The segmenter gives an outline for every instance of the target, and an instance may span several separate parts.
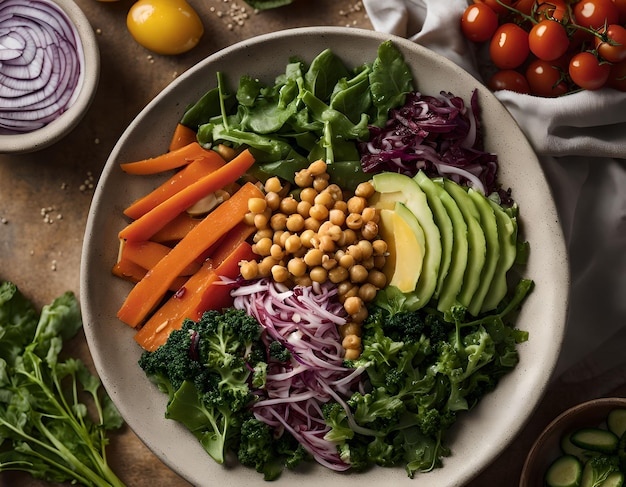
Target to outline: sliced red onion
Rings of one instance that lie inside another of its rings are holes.
[[[345,401],[359,385],[363,370],[343,367],[343,348],[337,326],[346,322],[346,313],[336,296],[337,288],[329,284],[316,284],[311,287],[297,287],[291,289],[267,279],[246,282],[231,292],[235,308],[242,309],[257,319],[264,329],[268,341],[278,340],[291,352],[291,360],[285,363],[269,360],[265,389],[252,407],[255,417],[280,431],[288,430],[320,464],[338,471],[347,470],[350,466],[340,459],[336,445],[324,438],[330,429],[324,420],[321,405],[329,401],[339,400],[346,409]]]
[[[77,31],[66,14],[55,4],[47,0],[1,0],[0,5],[0,133],[9,134],[33,131],[46,125],[57,118],[70,107],[77,97],[83,73],[84,55]]]

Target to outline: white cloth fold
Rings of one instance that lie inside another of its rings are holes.
[[[540,160],[553,191],[567,243],[571,265],[570,309],[566,335],[556,374],[560,374],[621,332],[626,325],[626,93],[604,89],[597,91],[584,91],[554,99],[543,98],[503,91],[495,94],[511,113],[532,144]],[[459,25],[462,14],[469,2],[465,0],[362,0],[375,30],[405,37],[447,57],[481,80],[482,53],[463,38]]]

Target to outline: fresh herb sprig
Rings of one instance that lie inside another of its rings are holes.
[[[122,427],[123,420],[101,386],[99,379],[93,375],[82,361],[76,358],[61,360],[59,356],[64,342],[74,336],[82,326],[79,304],[73,293],[67,292],[43,308],[40,315],[13,283],[0,282],[0,472],[11,471],[29,472],[35,478],[56,482],[71,482],[86,486],[109,487],[124,487],[123,483],[108,466],[105,448],[108,443],[107,430]]]

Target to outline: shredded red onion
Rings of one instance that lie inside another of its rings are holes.
[[[29,132],[42,127],[54,120],[69,108],[76,99],[83,74],[84,54],[75,28],[66,14],[55,4],[46,0],[1,0],[0,5],[0,133],[7,134]]]
[[[324,419],[321,405],[329,401],[338,401],[346,408],[345,400],[350,397],[359,383],[363,368],[347,368],[342,365],[344,352],[337,326],[346,322],[346,311],[336,298],[337,288],[330,284],[316,284],[310,287],[296,287],[292,289],[268,279],[245,282],[231,292],[235,308],[242,309],[257,319],[264,329],[267,342],[277,340],[291,352],[291,359],[288,363],[269,359],[264,395],[252,407],[255,417],[280,431],[288,430],[320,464],[337,471],[347,470],[351,466],[340,459],[335,443],[329,441],[324,438],[329,429]]]
[[[387,123],[383,128],[370,126],[370,140],[359,145],[363,170],[367,173],[389,171],[414,176],[419,170],[423,170],[429,178],[443,176],[487,194],[496,192],[497,155],[484,151],[480,128],[478,99],[476,89],[472,96],[470,106],[466,106],[462,98],[443,92],[438,96],[425,96],[417,92],[408,94],[404,106],[390,111]]]

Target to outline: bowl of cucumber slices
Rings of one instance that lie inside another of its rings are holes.
[[[623,486],[626,478],[626,398],[612,397],[591,400],[572,407],[560,414],[544,429],[531,448],[525,462],[520,479],[520,487],[590,487],[594,486],[613,487]]]

